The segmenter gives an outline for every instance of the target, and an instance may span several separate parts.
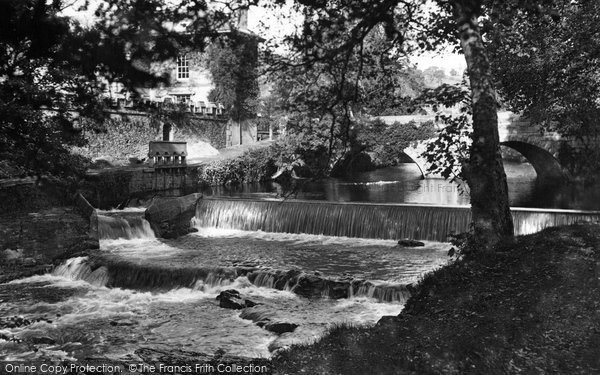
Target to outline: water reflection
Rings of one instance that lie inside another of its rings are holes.
[[[330,178],[317,181],[309,180],[299,180],[287,189],[276,183],[249,184],[233,187],[213,187],[206,190],[205,194],[238,197],[279,197],[286,195],[291,198],[351,202],[373,202],[454,205],[469,205],[468,187],[452,183],[441,178],[422,178],[420,171],[416,164],[407,163],[394,167],[385,168],[359,174],[350,178]],[[570,184],[542,183],[537,180],[535,171],[529,163],[505,162],[510,204],[514,207],[528,207],[596,210],[600,209],[600,186],[586,186],[582,184]]]

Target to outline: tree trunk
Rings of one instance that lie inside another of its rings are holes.
[[[508,191],[506,177],[500,152],[498,129],[497,102],[492,80],[490,64],[485,51],[478,23],[478,9],[473,9],[473,1],[465,1],[466,5],[459,1],[455,5],[461,45],[467,64],[472,96],[473,124],[473,140],[470,152],[470,159],[463,168],[463,172],[469,184],[474,235],[477,241],[486,249],[490,249],[500,240],[513,237],[514,231],[508,198]]]

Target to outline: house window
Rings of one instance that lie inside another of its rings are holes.
[[[180,55],[177,59],[177,79],[189,79],[189,61],[187,55]]]
[[[180,94],[175,96],[177,99],[177,103],[179,103],[183,104],[191,102],[191,94]]]

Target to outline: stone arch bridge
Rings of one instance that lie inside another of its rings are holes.
[[[501,145],[520,153],[534,168],[539,179],[561,179],[567,177],[567,172],[559,162],[558,157],[561,146],[565,141],[556,133],[542,132],[540,128],[531,125],[529,121],[516,114],[506,111],[498,112],[499,134]],[[404,152],[419,168],[425,177],[429,163],[421,156],[430,140],[426,140],[406,148]],[[396,122],[405,123],[412,121],[419,123],[427,121],[435,121],[435,116],[422,115],[424,116],[383,116],[379,118],[389,124]]]

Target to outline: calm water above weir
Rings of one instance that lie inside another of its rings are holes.
[[[351,202],[419,203],[426,204],[457,205],[469,205],[469,197],[459,186],[440,178],[421,179],[421,174],[416,164],[407,163],[396,167],[385,168],[360,174],[351,178],[340,179],[332,178],[319,181],[300,180],[296,185],[296,189],[290,196],[291,198]],[[600,210],[600,186],[564,185],[544,185],[537,182],[534,168],[528,163],[505,162],[505,169],[507,174],[511,206],[516,207],[559,208],[565,209]],[[276,197],[284,194],[282,187],[274,182],[263,184],[250,184],[234,187],[213,187],[205,190],[208,195],[240,197]]]

